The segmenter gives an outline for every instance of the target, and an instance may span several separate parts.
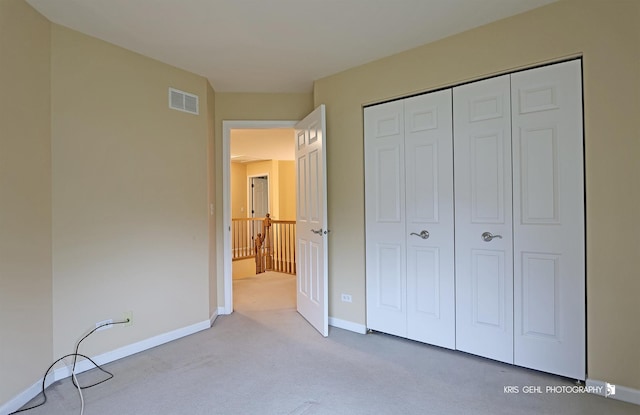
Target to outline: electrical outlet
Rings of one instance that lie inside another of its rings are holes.
[[[107,319],[109,320],[104,320],[96,323],[96,325],[95,325],[97,329],[96,331],[100,331],[108,329],[110,329],[114,326],[113,325],[109,323],[113,323],[113,320],[111,319]]]
[[[343,302],[347,302],[351,303],[352,301],[352,296],[348,294],[343,294],[345,293],[341,294],[341,301]]]
[[[123,324],[123,327],[128,327],[133,325],[133,318],[132,311],[128,311],[123,313],[123,319],[124,321],[128,320],[128,322]]]

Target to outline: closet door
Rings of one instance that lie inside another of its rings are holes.
[[[407,338],[448,348],[455,348],[455,318],[453,212],[453,159],[451,89],[414,97],[404,100],[405,134],[406,207],[407,269]]]
[[[453,191],[451,90],[446,90],[366,108],[364,112],[365,123],[366,283],[368,328],[444,347],[455,348],[454,242],[453,237]]]
[[[582,107],[580,60],[558,64],[512,74],[514,203],[515,364],[578,379],[585,379],[585,259]]]
[[[407,337],[406,278],[406,225],[405,208],[404,111],[402,100],[370,107],[364,109],[365,158],[365,187],[366,265],[367,328],[404,337]]]
[[[457,87],[453,89],[454,105],[455,230],[456,280],[456,349],[505,362],[513,363],[513,286],[511,132],[510,77],[506,75]]]

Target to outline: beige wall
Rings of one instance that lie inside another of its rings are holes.
[[[247,164],[241,163],[230,163],[230,176],[231,214],[231,218],[245,218],[250,216],[247,210]]]
[[[327,104],[328,198],[329,227],[341,230],[333,234],[330,246],[330,315],[365,325],[364,215],[362,105],[451,85],[512,70],[579,55],[584,57],[585,139],[586,153],[588,373],[588,377],[640,389],[640,327],[638,323],[640,283],[637,262],[640,244],[640,226],[637,217],[640,207],[637,179],[640,175],[640,140],[636,120],[640,110],[640,2],[634,1],[577,0],[560,2],[319,80],[315,85],[315,105]],[[352,293],[353,304],[339,302],[340,293]]]
[[[208,214],[207,152],[208,128],[207,115],[216,111],[205,103],[214,93],[208,90],[206,79],[54,24],[52,30],[52,96],[54,327],[53,349],[56,356],[71,351],[80,335],[103,319],[121,319],[126,311],[133,311],[133,326],[115,328],[99,333],[93,340],[83,343],[84,354],[93,355],[207,320],[209,316],[209,297],[218,293],[209,289]],[[198,95],[200,99],[200,116],[167,109],[167,87],[173,87]]]
[[[279,214],[277,219],[282,220],[296,220],[296,178],[295,161],[283,160],[278,161],[279,175],[278,191],[279,207]]]
[[[256,275],[256,263],[255,258],[251,258],[233,261],[232,268],[232,279],[247,278],[245,277]]]
[[[277,167],[277,163],[272,160],[262,161],[247,163],[246,166],[246,175],[244,189],[246,194],[248,191],[248,178],[258,176],[268,176],[268,210],[272,217],[276,218],[278,214],[278,204],[276,198],[274,197],[277,191],[273,183],[277,183],[278,172]],[[251,200],[249,196],[247,196],[247,201],[246,210],[249,211],[248,217],[253,216],[250,214],[251,204]]]
[[[51,183],[50,74],[50,23],[21,0],[1,0],[0,5],[0,90],[2,94],[0,101],[0,372],[0,405],[35,383],[52,360],[52,354]]]
[[[232,218],[251,217],[251,208],[248,197],[248,177],[269,175],[269,212],[274,220],[296,220],[296,202],[295,185],[296,181],[295,170],[295,161],[283,160],[270,160],[247,163],[231,163],[231,196],[232,202],[231,206]],[[242,212],[241,207],[245,209]]]
[[[280,120],[289,121],[302,119],[313,110],[313,95],[309,93],[292,93],[288,94],[270,93],[216,93],[215,100],[216,144],[215,151],[216,203],[216,221],[218,230],[216,243],[219,247],[223,246],[223,235],[222,212],[223,204],[231,201],[222,201],[222,121],[241,120]],[[218,249],[217,263],[218,285],[218,306],[224,306],[223,249]]]

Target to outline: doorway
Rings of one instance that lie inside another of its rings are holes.
[[[293,129],[298,121],[223,121],[222,165],[223,169],[222,175],[223,211],[223,228],[226,230],[223,233],[223,257],[221,260],[223,269],[224,293],[224,306],[220,310],[220,314],[231,314],[233,310],[233,281],[231,243],[230,225],[232,221],[231,200],[231,143],[232,131],[241,130],[254,130]],[[294,145],[294,139],[292,134],[291,143],[291,149]]]
[[[288,186],[295,189],[296,231],[292,238],[299,256],[296,262],[296,309],[322,336],[328,336],[328,234],[326,162],[326,109],[324,105],[320,105],[300,121],[289,126],[294,133],[295,187]],[[233,295],[230,248],[231,223],[229,213],[229,204],[230,188],[229,184],[230,140],[234,122],[238,126],[255,125],[262,126],[267,122],[273,129],[275,125],[283,125],[280,121],[264,122],[257,121],[251,122],[223,121],[223,221],[223,256],[222,260],[225,304],[220,310],[229,314],[233,311]],[[265,223],[270,223],[269,218],[265,218]]]

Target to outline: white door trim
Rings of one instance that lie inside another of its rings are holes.
[[[222,227],[223,241],[223,255],[222,259],[223,277],[224,306],[218,308],[222,310],[221,314],[231,314],[233,310],[232,271],[231,239],[229,230],[231,226],[230,171],[230,137],[232,129],[260,129],[283,128],[294,128],[298,121],[290,121],[286,120],[278,121],[261,121],[253,120],[227,121],[223,120],[222,125],[223,140],[222,145],[222,201],[223,209]]]

